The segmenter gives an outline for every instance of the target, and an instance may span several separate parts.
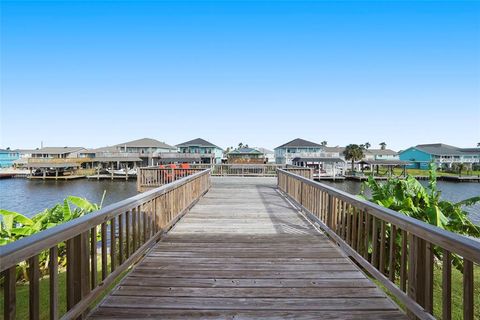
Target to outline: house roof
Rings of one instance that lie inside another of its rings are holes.
[[[228,153],[229,155],[234,154],[264,154],[258,150],[251,148],[238,148]]]
[[[79,151],[86,150],[84,147],[45,147],[40,149],[32,151],[32,154],[62,154],[71,153]]]
[[[273,151],[262,147],[257,147],[259,148],[253,148],[265,154],[271,154],[275,153]]]
[[[214,147],[219,149],[223,149],[208,141],[201,138],[197,138],[195,139],[175,145],[178,147],[199,146],[202,147]]]
[[[19,152],[21,154],[32,154],[34,152],[40,150],[38,149],[16,149],[13,151]]]
[[[325,152],[329,152],[334,153],[332,152],[337,152],[341,154],[345,149],[345,147],[338,147],[340,146],[333,147],[329,147],[325,146],[324,149]]]
[[[105,146],[107,147],[103,147],[91,149],[87,149],[84,153],[96,153],[111,152],[113,153],[118,152],[118,147],[116,146]]]
[[[464,154],[460,148],[453,146],[441,143],[437,143],[435,144],[424,144],[415,146],[415,148],[426,153],[436,155],[460,155]]]
[[[365,153],[368,153],[374,155],[397,155],[397,152],[393,151],[395,150],[387,149],[369,149],[365,150]]]
[[[297,138],[295,139],[290,141],[284,144],[277,147],[276,150],[277,148],[294,147],[322,147],[321,145],[316,143],[299,138]]]
[[[461,148],[460,150],[465,153],[475,153],[479,154],[480,152],[480,148],[476,147],[478,148]]]
[[[148,148],[160,148],[171,149],[175,150],[177,148],[160,141],[154,139],[148,138],[143,138],[141,139],[135,140],[115,145],[115,146],[122,147],[127,147]]]

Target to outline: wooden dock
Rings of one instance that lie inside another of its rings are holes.
[[[405,315],[346,255],[342,250],[313,226],[277,191],[275,178],[212,177],[213,185],[209,192],[162,238],[90,315],[90,319],[158,319],[286,319],[405,319]]]
[[[26,178],[33,180],[69,180],[82,179],[86,177],[83,175],[74,175],[56,176],[30,176],[30,175]]]
[[[114,180],[136,180],[137,177],[135,176],[129,175],[131,176],[121,175],[101,174],[96,174],[94,175],[90,175],[86,176],[87,179],[92,180],[103,180],[107,179]]]

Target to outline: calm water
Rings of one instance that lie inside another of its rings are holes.
[[[476,196],[480,196],[480,183],[459,183],[442,181],[438,181],[437,185],[441,193],[441,198],[451,201],[457,202]],[[360,194],[361,183],[356,181],[330,182],[332,181],[321,181],[323,183],[352,194]],[[480,203],[464,209],[471,214],[471,218],[476,224],[480,224]],[[428,186],[428,181],[422,180],[421,182],[424,186]]]
[[[32,215],[52,206],[61,201],[68,195],[72,195],[84,197],[93,202],[99,203],[104,190],[106,190],[106,197],[103,205],[114,203],[137,194],[135,181],[87,180],[86,179],[67,181],[48,181],[20,179],[2,179],[0,182],[0,208],[15,211],[29,215]],[[442,193],[442,197],[448,200],[455,201],[460,201],[467,198],[480,195],[480,183],[456,183],[439,181],[438,186]],[[353,181],[345,181],[343,182],[324,182],[324,183],[353,194],[359,194],[361,183]],[[471,213],[472,220],[480,225],[480,204],[465,209]],[[422,184],[427,184],[427,181],[421,181]]]
[[[66,181],[53,181],[29,180],[21,178],[16,179],[4,179],[0,180],[0,208],[18,212],[27,215],[32,215],[37,213],[62,201],[67,196],[72,195],[86,198],[90,201],[96,203],[100,203],[104,190],[106,190],[106,194],[103,206],[114,203],[137,194],[136,187],[136,181],[89,180],[85,179]]]

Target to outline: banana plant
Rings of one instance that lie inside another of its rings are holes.
[[[5,245],[66,222],[73,220],[82,216],[101,209],[106,193],[104,191],[100,204],[93,203],[84,198],[73,196],[69,196],[61,203],[57,204],[51,208],[48,208],[30,218],[20,213],[3,209],[0,209],[0,246]],[[48,268],[49,256],[48,252],[42,252],[39,256],[41,273],[46,275]],[[27,263],[19,263],[17,270],[17,279],[21,281],[28,280]],[[64,266],[66,262],[66,250],[64,242],[58,244],[59,265]]]
[[[429,169],[429,182],[426,188],[417,180],[413,176],[408,176],[404,179],[392,178],[384,182],[380,183],[376,181],[371,177],[362,185],[361,197],[382,206],[449,231],[476,238],[480,238],[480,227],[476,225],[469,219],[468,214],[463,208],[480,202],[480,196],[473,197],[456,203],[441,199],[441,192],[437,189],[436,168],[432,162]],[[453,256],[453,264],[462,272],[462,262],[459,257]],[[442,252],[436,249],[435,256],[441,260]],[[366,196],[365,189],[370,189],[371,197]]]

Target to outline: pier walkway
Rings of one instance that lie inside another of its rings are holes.
[[[91,319],[159,318],[170,319],[366,319],[402,319],[407,317],[325,234],[318,230],[278,192],[276,178],[212,177],[212,187],[148,253],[90,315]]]

